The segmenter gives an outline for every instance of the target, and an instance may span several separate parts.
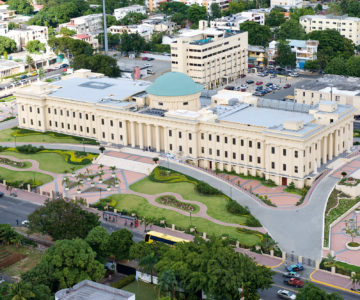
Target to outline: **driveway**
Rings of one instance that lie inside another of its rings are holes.
[[[251,212],[263,225],[277,242],[282,249],[288,253],[293,253],[308,258],[321,260],[322,238],[322,231],[323,213],[328,197],[332,190],[338,179],[331,177],[325,177],[317,186],[313,191],[310,197],[308,205],[295,210],[287,210],[275,209],[263,206],[241,191],[233,187],[220,179],[200,170],[176,163],[164,161],[160,164],[167,168],[169,162],[170,168],[187,175],[206,182],[212,186],[220,190],[225,194],[244,206],[248,206]]]

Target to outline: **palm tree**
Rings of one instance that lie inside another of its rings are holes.
[[[353,288],[355,289],[356,284],[360,284],[360,273],[353,273],[350,279],[352,280]]]
[[[33,59],[30,55],[27,55],[26,58],[26,63],[28,64],[29,68],[29,69],[33,67],[35,65],[36,65]]]
[[[10,290],[10,296],[12,296],[11,300],[27,300],[27,299],[35,297],[35,295],[31,290],[31,284],[27,282],[26,283],[20,282],[19,283],[15,283],[11,285]]]
[[[159,285],[160,291],[166,293],[170,293],[171,295],[171,299],[176,299],[176,289],[179,287],[178,282],[174,273],[171,269],[168,269],[160,274],[159,281]]]
[[[156,252],[150,251],[147,256],[143,257],[139,262],[139,265],[144,272],[149,273],[150,273],[151,279],[151,284],[153,284],[153,274],[155,267],[155,266],[158,261],[159,260],[157,255],[154,253]]]
[[[330,252],[329,254],[328,252],[327,259],[324,263],[324,266],[328,268],[335,267],[336,263],[336,259],[335,261],[336,256],[332,256]]]
[[[66,176],[65,176],[62,182],[65,189],[68,188],[69,188],[70,182],[69,178]]]

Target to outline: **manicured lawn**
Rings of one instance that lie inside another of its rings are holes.
[[[17,142],[26,142],[33,143],[37,142],[52,143],[61,143],[80,144],[83,142],[70,136],[60,137],[51,136],[51,135],[45,133],[37,132],[32,133],[34,134],[29,134],[22,136],[17,136],[16,139]],[[15,138],[12,134],[16,132],[16,129],[11,128],[13,129],[8,129],[1,131],[0,132],[0,142],[14,142]]]
[[[2,154],[11,156],[15,157],[19,159],[30,159],[35,160],[39,162],[39,169],[60,174],[67,172],[65,171],[71,172],[71,168],[75,168],[75,170],[81,169],[87,165],[76,165],[67,163],[61,155],[56,153],[41,153],[29,154],[21,153],[13,151],[3,151],[5,152],[0,152],[0,156]]]
[[[43,256],[44,252],[37,250],[36,249],[32,247],[24,246],[17,248],[13,246],[8,246],[7,248],[12,252],[16,252],[18,253],[25,254],[27,257],[16,263],[7,268],[3,269],[2,270],[1,272],[9,276],[19,276],[23,273],[35,267],[40,261],[42,256]]]
[[[216,219],[220,220],[224,222],[245,225],[246,220],[246,216],[237,216],[229,213],[226,208],[227,201],[225,197],[220,195],[214,196],[207,196],[199,194],[195,189],[195,185],[191,183],[186,182],[174,183],[161,183],[152,181],[147,177],[131,185],[130,189],[141,193],[154,195],[152,194],[171,192],[178,193],[186,200],[198,201],[204,203],[207,207],[207,214],[212,217]]]
[[[344,267],[346,269],[351,271],[352,272],[360,273],[360,267],[355,265],[348,264],[343,262],[336,261],[336,265],[339,266]]]
[[[136,300],[154,300],[158,299],[158,290],[156,285],[151,285],[151,284],[140,281],[135,281],[120,289],[130,292],[135,293],[136,297]]]
[[[136,210],[139,215],[158,218],[165,218],[169,227],[172,224],[184,228],[188,228],[190,225],[190,217],[181,214],[173,211],[153,206],[145,199],[136,195],[126,194],[118,194],[107,197],[117,201],[115,208],[121,211],[123,209],[128,210],[126,211]],[[260,241],[260,238],[256,235],[237,232],[235,227],[223,226],[219,225],[199,217],[192,217],[192,225],[196,227],[198,231],[207,233],[207,235],[215,235],[219,236],[225,234],[240,241],[242,244],[250,246],[254,245]]]
[[[41,181],[43,185],[44,184],[49,182],[53,180],[53,177],[49,175],[37,172],[29,171],[15,171],[0,167],[0,176],[10,182],[17,181],[24,181],[33,180],[35,177],[35,181]]]

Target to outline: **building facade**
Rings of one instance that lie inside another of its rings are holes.
[[[188,75],[196,82],[210,89],[215,87],[220,84],[227,83],[246,73],[248,60],[247,54],[248,44],[248,37],[247,32],[220,30],[206,27],[206,21],[200,21],[199,30],[189,30],[183,31],[171,45],[171,65],[172,71],[178,72],[182,72]]]
[[[17,74],[21,73],[25,71],[25,64],[23,63],[16,62],[12,60],[10,60],[0,59],[0,78],[1,78]]]
[[[84,34],[82,33],[91,34],[95,34],[95,35],[102,32],[103,31],[102,18],[102,14],[90,14],[92,15],[80,16],[82,17],[72,18],[69,23],[64,23],[59,25],[59,30],[63,27],[76,31],[77,34]]]
[[[248,62],[249,66],[250,64],[254,66],[263,66],[266,58],[266,51],[265,47],[259,46],[248,45]]]
[[[133,6],[129,6],[115,9],[114,11],[114,15],[117,21],[121,20],[122,19],[129,13],[137,13],[146,14],[146,8],[145,6],[137,5],[131,5]]]
[[[313,31],[331,29],[336,30],[343,36],[353,41],[355,45],[360,45],[360,18],[352,17],[348,17],[348,15],[339,16],[331,15],[306,15],[301,17],[300,17],[299,21],[307,34]]]
[[[223,91],[213,96],[211,105],[200,107],[199,100],[201,87],[183,73],[172,72],[162,75],[152,84],[148,82],[107,78],[86,70],[78,70],[71,78],[53,83],[37,83],[29,87],[18,90],[17,95],[19,122],[19,127],[40,131],[52,131],[95,139],[101,142],[169,153],[183,160],[206,169],[219,169],[260,176],[273,180],[277,184],[287,185],[293,182],[299,188],[311,184],[328,162],[349,149],[353,141],[353,117],[355,109],[350,106],[328,101],[323,101],[312,107],[302,104],[254,98],[251,94],[234,91]]]
[[[304,84],[295,88],[294,95],[294,100],[299,103],[314,105],[325,99],[328,99],[337,103],[345,105],[350,105],[357,109],[357,115],[360,115],[360,79],[355,77],[347,77],[336,75],[324,75],[324,76],[315,80],[305,82]]]
[[[271,0],[270,3],[271,8],[275,7],[276,6],[282,7],[286,9],[289,9],[297,7],[297,8],[301,8],[302,6],[302,0]]]
[[[99,43],[98,39],[93,36],[94,35],[84,33],[82,34],[78,34],[72,37],[74,39],[76,39],[84,41],[90,44],[93,49],[98,49],[99,47]]]
[[[150,41],[153,34],[153,27],[146,24],[139,24],[135,25],[114,25],[110,27],[109,27],[108,31],[113,34],[121,34],[125,32],[129,34],[133,33],[137,33],[147,41]]]
[[[6,36],[14,40],[16,44],[18,52],[24,49],[29,41],[39,40],[43,44],[47,45],[48,37],[48,28],[45,26],[39,26],[33,25],[29,26],[21,25],[21,28],[8,31],[5,36]]]
[[[261,12],[257,12],[245,11],[230,16],[226,16],[210,21],[210,27],[225,30],[239,30],[240,28],[240,24],[241,24],[247,21],[250,21],[258,23],[261,25],[265,25],[265,13]]]

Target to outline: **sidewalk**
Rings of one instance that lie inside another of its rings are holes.
[[[6,187],[2,184],[0,184],[0,191],[4,193],[5,196],[10,196],[10,193],[16,193],[17,197],[13,197],[24,201],[27,201],[37,205],[43,205],[48,197],[43,195],[37,194],[32,192],[28,192],[24,190],[16,188],[14,188],[10,191],[11,190],[6,190]]]
[[[310,278],[313,282],[331,287],[349,292],[360,295],[360,292],[352,291],[351,288],[353,287],[351,279],[342,275],[337,274],[333,274],[329,272],[322,270],[315,270],[310,274]],[[360,288],[359,284],[358,286],[357,284],[356,288]]]
[[[240,248],[235,248],[235,251],[241,253],[247,254],[250,257],[254,259],[258,264],[272,269],[278,267],[284,263],[284,262],[281,258],[277,257],[272,257],[269,255],[264,255],[250,251],[251,250]]]

